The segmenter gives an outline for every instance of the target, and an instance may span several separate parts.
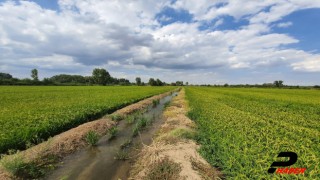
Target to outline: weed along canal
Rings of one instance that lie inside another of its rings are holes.
[[[62,163],[54,170],[48,174],[44,179],[84,179],[82,180],[92,179],[96,180],[101,179],[128,179],[130,168],[132,163],[132,159],[139,153],[139,149],[143,144],[148,145],[152,143],[152,138],[163,122],[162,114],[165,106],[169,103],[172,98],[178,94],[175,92],[170,95],[165,97],[158,101],[154,100],[153,103],[143,110],[136,112],[125,117],[111,117],[115,120],[119,120],[118,125],[110,129],[108,134],[100,139],[95,145],[79,151],[64,158]]]

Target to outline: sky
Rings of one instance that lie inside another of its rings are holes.
[[[190,84],[259,84],[282,80],[289,85],[320,85],[320,0],[257,0],[253,1],[241,0],[110,0],[38,0],[34,1],[0,0],[0,72],[9,73],[18,78],[29,78],[33,68],[38,69],[40,79],[58,74],[70,74],[91,75],[93,68],[106,68],[113,77],[126,78],[132,81],[139,75],[146,83],[150,77],[157,78],[167,82],[181,80]]]

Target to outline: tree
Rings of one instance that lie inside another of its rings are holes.
[[[176,81],[176,85],[179,86],[183,86],[183,81]]]
[[[104,69],[103,68],[99,69],[100,68],[95,68],[92,73],[92,77],[94,81],[96,84],[105,85],[111,83],[112,78],[111,77],[109,73]]]
[[[283,81],[281,80],[277,80],[279,81],[274,81],[274,83],[273,84],[277,87],[282,87],[283,85]]]
[[[130,81],[124,78],[120,78],[119,80],[118,78],[119,85],[129,85],[130,83]]]
[[[0,71],[0,85],[11,85],[16,84],[14,83],[18,80],[14,78],[13,79],[12,75],[11,75],[7,73],[1,73]]]
[[[163,82],[159,79],[157,79],[156,82],[156,86],[162,86],[163,84]]]
[[[31,76],[34,81],[38,81],[38,70],[36,69],[32,69],[31,72]]]
[[[152,78],[150,78],[148,84],[152,86],[155,86],[156,85],[156,81]]]
[[[1,73],[0,71],[0,80],[8,79],[12,79],[13,78],[12,75],[11,75],[7,73]]]
[[[140,77],[136,77],[136,83],[139,87],[141,84],[141,78]]]
[[[51,81],[59,84],[67,83],[72,84],[83,84],[87,82],[86,78],[80,75],[72,75],[62,74],[58,74],[60,75],[56,75],[50,78]]]

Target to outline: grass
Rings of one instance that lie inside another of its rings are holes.
[[[198,133],[194,130],[186,128],[177,128],[171,129],[174,127],[168,127],[167,132],[163,131],[164,134],[161,134],[158,138],[158,140],[160,140],[168,144],[175,144],[179,142],[183,141],[183,139],[188,139],[197,140],[198,138]]]
[[[132,134],[133,137],[137,136],[139,134],[140,128],[136,125],[135,125],[132,130],[133,133]]]
[[[14,154],[11,154],[10,152],[11,157],[10,158],[6,158],[6,156],[2,156],[1,159],[0,165],[5,168],[8,172],[14,175],[17,175],[19,171],[25,167],[25,163],[22,155],[18,153]]]
[[[195,131],[191,129],[181,128],[177,128],[169,132],[170,135],[176,137],[187,139],[191,139],[195,140],[197,136],[197,135],[196,131]]]
[[[151,120],[144,117],[143,117],[139,119],[133,127],[133,136],[134,136],[138,135],[139,131],[145,127],[149,124]]]
[[[222,176],[220,172],[219,172],[215,169],[209,165],[196,160],[197,159],[191,158],[191,163],[192,169],[193,169],[199,172],[199,173],[203,179],[207,179],[208,180],[212,179],[212,177],[217,177]]]
[[[129,153],[128,152],[124,150],[121,150],[117,152],[115,157],[113,157],[117,160],[128,160],[129,158]]]
[[[125,119],[127,123],[128,124],[132,124],[137,121],[142,114],[142,111],[138,111],[134,113],[129,115],[126,117],[125,118]]]
[[[111,139],[115,137],[116,137],[116,136],[118,132],[118,128],[115,126],[113,127],[112,127],[108,130],[109,138]]]
[[[118,114],[113,114],[110,116],[112,120],[117,122],[123,120],[124,118],[122,115]]]
[[[120,149],[125,149],[129,148],[132,143],[132,141],[133,140],[129,139],[127,140],[120,145]]]
[[[98,141],[99,141],[99,136],[96,132],[92,131],[90,131],[86,134],[85,138],[86,142],[90,145],[92,146],[96,146]]]
[[[169,107],[170,103],[170,101],[166,102],[164,104],[164,109],[168,107]]]
[[[8,155],[2,156],[0,163],[1,166],[8,172],[17,178],[28,179],[35,179],[41,177],[43,177],[45,173],[49,166],[48,164],[40,164],[33,162],[26,163],[24,157],[18,152],[14,154],[10,154],[10,158]]]
[[[181,166],[177,163],[174,162],[170,160],[166,157],[162,159],[157,161],[151,165],[150,169],[147,173],[145,180],[153,180],[157,179],[166,180],[175,180],[180,178],[179,174],[181,171]]]
[[[28,142],[35,144],[39,143],[38,139],[48,140],[48,138],[77,126],[81,124],[101,117],[106,114],[111,113],[118,109],[142,99],[174,89],[174,87],[152,87],[146,86],[142,87],[132,86],[128,87],[124,86],[66,86],[26,86],[22,87],[12,86],[1,86],[0,93],[0,153],[4,153],[11,149],[25,149]]]
[[[160,102],[160,100],[158,99],[156,99],[152,101],[153,108],[154,107],[156,107]]]

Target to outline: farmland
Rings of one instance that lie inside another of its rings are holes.
[[[48,86],[44,87],[19,87],[15,86],[9,87],[1,86],[0,91],[0,153],[6,152],[9,149],[25,148],[26,144],[35,144],[49,137],[74,127],[88,121],[102,116],[105,114],[147,97],[174,89],[174,87],[135,87],[137,86],[123,87],[109,86],[105,87],[101,86],[73,87],[52,87]]]
[[[267,171],[273,161],[280,160],[276,158],[279,153],[285,151],[291,151],[298,154],[298,161],[292,167],[303,167],[307,169],[304,175],[298,175],[299,178],[316,179],[320,178],[320,112],[320,91],[311,90],[266,89],[226,88],[188,87],[186,93],[190,108],[189,116],[196,121],[200,134],[199,141],[201,145],[200,153],[213,165],[220,168],[226,177],[237,179],[263,179],[280,178],[281,176],[269,175]],[[285,175],[292,178],[293,175]]]

